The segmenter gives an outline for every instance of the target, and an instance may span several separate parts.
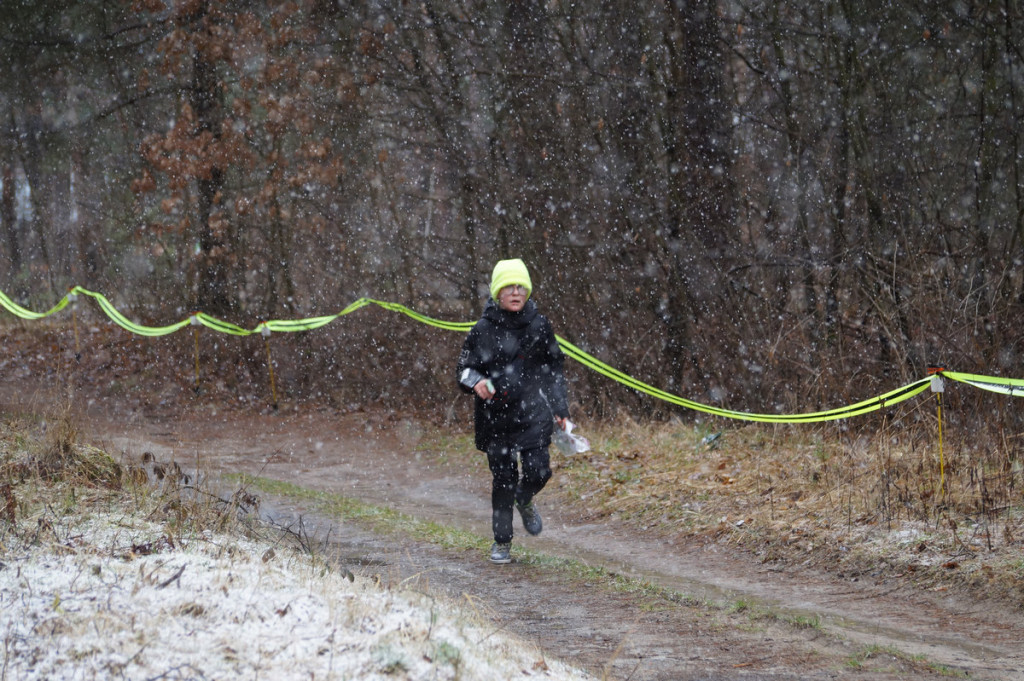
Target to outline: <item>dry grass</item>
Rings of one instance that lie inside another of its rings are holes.
[[[64,404],[53,409],[42,418],[29,421],[17,420],[5,420],[0,426],[0,439],[3,455],[0,459],[0,481],[7,484],[35,477],[47,480],[67,480],[81,484],[115,488],[120,486],[123,473],[122,467],[103,451],[79,441],[78,423],[69,404]]]
[[[0,543],[6,532],[13,531],[23,518],[38,517],[40,528],[55,521],[64,513],[86,509],[93,505],[105,507],[114,504],[121,504],[155,522],[162,522],[168,530],[167,541],[173,544],[183,536],[198,534],[206,530],[221,532],[228,531],[251,537],[270,533],[257,519],[259,499],[242,488],[224,494],[207,486],[173,462],[163,464],[147,453],[137,462],[119,462],[106,452],[81,440],[79,423],[73,409],[66,405],[57,405],[39,417],[0,418]]]
[[[877,432],[852,434],[839,425],[791,426],[717,424],[716,428],[673,422],[647,424],[624,420],[586,430],[594,450],[571,458],[556,452],[560,495],[583,516],[613,518],[669,540],[696,539],[730,543],[768,562],[822,567],[851,578],[863,574],[901,576],[930,588],[964,587],[1024,605],[1024,561],[1020,557],[1024,534],[1024,477],[1014,442],[946,441],[940,458],[936,433],[923,426],[904,428],[884,424]]]

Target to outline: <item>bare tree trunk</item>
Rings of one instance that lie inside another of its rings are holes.
[[[855,47],[851,39],[847,36],[837,41],[835,46],[836,60],[836,85],[839,93],[838,112],[839,121],[835,150],[835,171],[833,177],[832,204],[830,212],[832,233],[830,255],[827,264],[825,295],[825,315],[824,320],[827,345],[835,350],[841,365],[845,359],[842,346],[843,340],[839,294],[842,284],[843,262],[846,256],[848,212],[847,208],[851,149],[851,110],[855,75],[854,71]]]
[[[17,226],[17,220],[15,204],[15,187],[14,170],[10,162],[5,162],[3,169],[3,181],[2,198],[0,198],[0,220],[3,224],[8,250],[8,256],[10,263],[10,275],[12,279],[17,276],[22,267],[22,255]]]
[[[664,95],[666,112],[662,124],[668,173],[670,179],[666,242],[667,285],[666,289],[667,363],[674,383],[682,378],[687,366],[697,360],[692,350],[693,324],[708,311],[710,300],[715,296],[721,273],[721,261],[734,214],[728,146],[729,136],[725,118],[727,104],[722,83],[724,62],[719,46],[719,20],[714,4],[674,0],[668,10],[671,14],[663,37],[669,55],[668,78]]]
[[[817,301],[814,259],[809,233],[810,227],[807,202],[808,186],[810,181],[805,170],[804,154],[806,149],[794,101],[793,84],[790,77],[780,77],[778,86],[779,98],[783,113],[788,149],[788,165],[792,168],[793,182],[796,189],[796,221],[799,267],[805,314],[817,319]],[[797,64],[787,63],[787,58],[780,34],[781,26],[780,17],[776,14],[774,23],[776,27],[772,34],[772,47],[780,73],[800,70]],[[812,336],[818,335],[813,331],[818,324],[811,324]]]
[[[295,312],[295,288],[290,269],[292,259],[291,246],[291,225],[281,218],[280,197],[275,193],[270,205],[270,239],[267,293],[268,297],[265,313],[276,314],[280,309],[289,314]]]
[[[26,113],[20,133],[24,138],[24,142],[19,144],[22,166],[24,168],[29,187],[29,198],[32,216],[32,225],[36,233],[39,257],[49,288],[53,290],[53,279],[52,264],[48,244],[51,221],[50,207],[47,199],[48,191],[42,165],[43,161],[42,137],[44,133],[42,117],[39,112],[41,105],[37,99],[35,105]]]
[[[230,222],[223,214],[219,206],[224,185],[224,169],[211,161],[209,172],[197,180],[197,212],[199,253],[198,284],[196,303],[199,309],[215,315],[227,313],[237,308],[237,293],[230,289],[231,264],[233,256],[230,240]],[[214,142],[219,139],[223,108],[223,95],[217,76],[216,66],[199,44],[194,54],[192,81],[190,87],[190,104],[196,116],[200,138],[206,136]],[[199,12],[200,21],[208,20],[208,1]]]
[[[1013,187],[1012,192],[1015,217],[1013,230],[1007,254],[1010,259],[1016,258],[1019,251],[1024,244],[1024,175],[1021,168],[1024,146],[1019,125],[1013,125],[1010,129],[1012,170],[1009,174]],[[1021,60],[1021,55],[1014,42],[1014,15],[1011,11],[1011,0],[1004,0],[1005,13],[1004,20],[1003,53],[1007,64],[1013,64],[1015,60],[1019,69]],[[1008,94],[1010,116],[1017,121],[1021,118],[1020,96],[1017,88],[1010,88]],[[1011,301],[1024,304],[1024,278],[1020,278],[1017,285],[1018,290],[1012,294]]]

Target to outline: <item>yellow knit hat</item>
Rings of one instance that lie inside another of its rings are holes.
[[[497,301],[500,290],[504,287],[517,284],[525,287],[527,300],[532,292],[532,285],[528,269],[523,261],[518,259],[503,260],[498,262],[493,269],[490,291],[492,298]]]

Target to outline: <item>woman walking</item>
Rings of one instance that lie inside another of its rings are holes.
[[[533,499],[551,477],[549,451],[554,425],[564,428],[568,417],[567,392],[563,369],[564,357],[547,318],[540,314],[531,296],[532,285],[528,269],[521,259],[501,260],[494,267],[490,287],[491,298],[487,301],[482,316],[466,337],[457,363],[457,380],[462,391],[475,394],[475,447],[486,453],[492,477],[492,525],[494,541],[490,554],[491,562],[502,564],[511,562],[510,552],[513,535],[513,505],[519,510],[524,527],[529,534],[536,535],[542,531],[542,520]]]

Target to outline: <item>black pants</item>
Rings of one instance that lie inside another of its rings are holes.
[[[544,447],[519,451],[502,446],[494,445],[487,452],[489,466],[492,473],[492,524],[494,539],[496,543],[509,543],[513,536],[513,508],[515,504],[528,504],[545,485],[552,475],[548,448]],[[520,479],[517,461],[517,453],[522,465],[522,476]]]

